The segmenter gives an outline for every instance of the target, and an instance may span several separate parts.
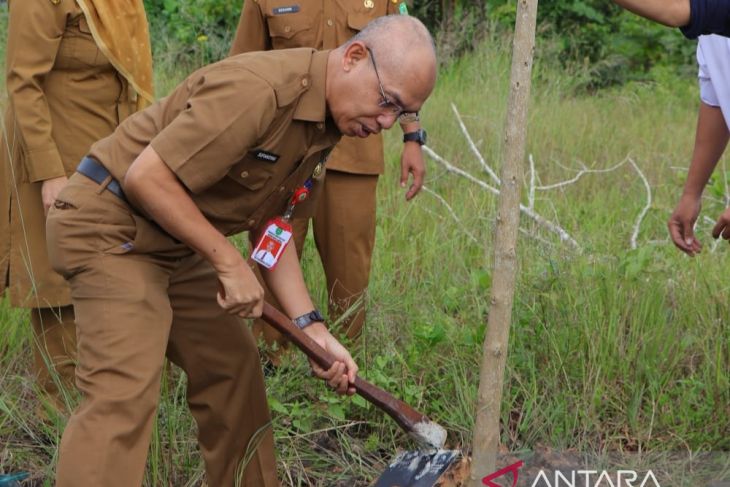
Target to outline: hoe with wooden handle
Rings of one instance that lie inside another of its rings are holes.
[[[376,487],[398,486],[403,487],[432,487],[438,480],[461,455],[459,451],[442,449],[446,439],[446,432],[444,428],[410,406],[383,390],[363,379],[356,377],[353,385],[357,393],[393,418],[399,426],[425,448],[424,451],[408,452],[399,455],[377,482]],[[288,317],[265,302],[261,318],[281,333],[298,347],[312,360],[324,369],[329,369],[335,361],[333,357],[306,334],[294,325]]]

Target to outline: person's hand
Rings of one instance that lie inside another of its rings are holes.
[[[335,362],[329,370],[325,370],[310,360],[310,364],[315,375],[320,378],[324,379],[333,390],[340,394],[344,394],[353,395],[356,391],[353,385],[354,383],[358,368],[347,349],[336,339],[329,332],[323,323],[315,323],[303,329],[312,339],[335,358]]]
[[[252,270],[239,255],[238,262],[218,270],[218,277],[220,284],[220,289],[217,295],[218,304],[230,314],[234,314],[244,318],[257,318],[261,316],[264,302],[264,290],[257,280]]]
[[[400,187],[405,188],[408,182],[410,173],[413,177],[413,181],[405,195],[407,202],[418,194],[422,187],[424,178],[426,172],[424,159],[421,147],[417,142],[411,141],[403,143],[403,151],[401,157],[401,170]]]
[[[721,237],[726,240],[730,241],[730,208],[726,208],[718,219],[715,226],[713,227],[712,234],[713,238],[717,238]]]
[[[49,209],[54,203],[58,195],[68,182],[68,178],[65,176],[54,178],[42,181],[41,192],[42,202],[45,214],[47,214]]]
[[[700,212],[701,206],[701,198],[687,195],[683,195],[673,212],[668,222],[668,226],[671,239],[677,248],[691,256],[698,254],[703,247],[694,235],[694,226]],[[723,215],[728,214],[727,210]]]

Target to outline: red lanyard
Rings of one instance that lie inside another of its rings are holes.
[[[284,213],[282,217],[284,221],[289,221],[297,205],[305,201],[308,197],[311,190],[312,184],[311,179],[308,179],[304,184],[295,190]]]

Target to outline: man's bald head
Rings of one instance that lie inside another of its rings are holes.
[[[433,63],[435,76],[436,52],[433,39],[425,25],[414,17],[403,15],[390,15],[377,18],[371,22],[361,31],[341,47],[345,48],[353,42],[362,42],[369,46],[376,53],[379,66],[382,65],[384,70],[402,68],[413,61],[426,64]]]
[[[411,112],[419,110],[432,91],[436,81],[437,63],[433,39],[425,26],[416,18],[403,15],[392,15],[378,18],[369,23],[362,31],[331,53],[328,64],[327,97],[330,112],[344,134],[364,136],[391,127],[399,110]],[[373,113],[372,106],[377,110],[380,106],[379,114]]]

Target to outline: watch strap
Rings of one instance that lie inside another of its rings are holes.
[[[404,112],[398,117],[399,119],[399,123],[402,124],[406,124],[418,122],[420,121],[419,112]]]
[[[293,319],[293,323],[301,330],[316,322],[324,322],[324,318],[322,314],[316,309]]]
[[[413,132],[403,133],[403,142],[415,141],[420,145],[426,144],[426,136],[427,138],[426,132],[423,128]]]

